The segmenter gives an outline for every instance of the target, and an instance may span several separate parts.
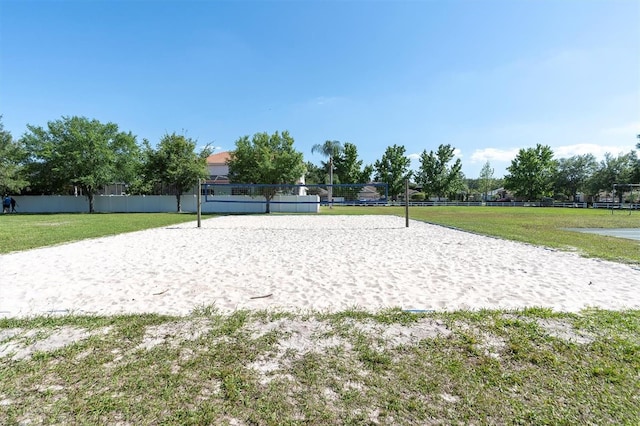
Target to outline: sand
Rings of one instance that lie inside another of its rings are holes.
[[[371,310],[394,307],[410,310],[444,310],[498,308],[513,309],[536,306],[573,313],[587,307],[619,310],[640,307],[640,269],[627,265],[581,257],[575,253],[562,252],[473,234],[414,221],[406,229],[404,218],[389,216],[228,216],[204,220],[198,229],[195,222],[26,251],[0,255],[0,317],[17,317],[65,313],[106,315],[144,312],[185,316],[197,308],[212,306],[225,313],[240,309],[260,309],[337,311],[355,307]]]

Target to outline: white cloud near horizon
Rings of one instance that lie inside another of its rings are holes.
[[[516,157],[519,151],[520,150],[517,148],[501,149],[493,148],[486,148],[484,149],[476,150],[472,153],[471,158],[471,163],[485,163],[486,161],[493,162],[509,162]]]
[[[609,153],[615,156],[621,153],[625,153],[629,152],[628,147],[611,145],[602,145],[583,143],[585,144],[576,144],[556,147],[552,147],[554,154],[554,158],[558,159],[563,158],[567,158],[578,155],[593,154],[598,160],[603,159],[606,153]]]
[[[597,160],[603,159],[606,153],[608,153],[615,156],[629,152],[629,146],[609,145],[602,145],[585,143],[552,147],[555,159],[566,158],[579,155],[593,154]],[[509,163],[518,155],[520,148],[503,149],[491,148],[482,149],[474,151],[471,157],[471,163],[484,163],[488,161],[491,163],[495,162],[502,163]]]
[[[416,170],[420,167],[420,160],[422,153],[412,153],[407,155],[407,159],[408,157],[411,161],[410,166],[411,169]],[[452,161],[454,161],[458,158],[462,159],[463,155],[462,151],[458,148],[454,148],[454,157]]]

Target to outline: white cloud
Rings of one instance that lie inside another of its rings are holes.
[[[421,154],[419,153],[414,153],[406,155],[411,160],[410,167],[410,168],[414,170],[418,170],[420,166],[420,158]]]
[[[554,157],[558,159],[571,157],[577,155],[593,154],[598,159],[604,158],[605,153],[610,153],[615,156],[621,153],[625,153],[629,151],[629,148],[624,146],[588,144],[576,144],[563,146],[553,147]]]
[[[492,162],[509,162],[516,157],[519,151],[520,150],[517,148],[501,149],[493,148],[486,148],[484,149],[476,150],[472,153],[471,158],[471,163],[483,163],[487,161]]]
[[[597,160],[603,159],[605,154],[609,153],[615,156],[621,153],[627,153],[631,149],[627,146],[617,145],[602,145],[586,143],[575,144],[560,146],[551,146],[555,159],[566,158],[578,155],[593,154]],[[510,162],[518,155],[519,149],[517,148],[507,149],[488,148],[474,151],[471,157],[471,163],[483,163],[487,161],[491,163],[498,162]]]
[[[407,155],[407,158],[409,158],[411,162],[410,164],[410,168],[414,170],[418,170],[420,167],[420,160],[422,153],[412,153]],[[454,150],[454,159],[463,157],[462,151],[460,149],[456,148]]]

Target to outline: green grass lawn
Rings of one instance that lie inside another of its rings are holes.
[[[192,214],[164,213],[145,213],[127,214],[26,214],[8,214],[0,215],[0,253],[5,253],[58,244],[90,238],[94,238],[158,227],[196,220],[196,216]]]
[[[569,251],[576,251],[586,256],[633,264],[640,264],[640,241],[563,230],[566,228],[640,228],[640,212],[616,211],[612,214],[610,210],[600,209],[538,208],[466,207],[410,207],[410,218],[436,224],[453,227],[481,234]],[[348,207],[334,206],[333,210],[323,206],[321,214],[392,214],[405,217],[405,207]]]
[[[175,318],[147,315],[101,318],[71,317],[0,321],[0,424],[119,424],[226,425],[515,424],[640,424],[640,312],[583,311],[580,315],[554,313],[539,309],[511,312],[494,311],[415,314],[392,310],[375,313],[351,310],[335,314],[300,314],[239,311],[231,315],[220,315],[205,308],[188,317]],[[46,351],[42,342],[59,343],[66,340],[67,345]]]
[[[16,319],[0,318],[0,424],[119,424],[226,425],[519,424],[640,424],[640,310],[622,311],[585,310],[576,315],[533,308],[520,311],[500,311],[408,313],[395,309],[371,313],[355,309],[333,314],[239,311],[231,315],[220,315],[211,307],[202,307],[185,317],[134,315],[106,317],[57,316]],[[427,207],[410,209],[412,218],[493,236],[580,252],[586,255],[639,264],[638,242],[563,231],[565,227],[639,227],[640,216],[581,209]],[[7,252],[196,220],[193,214],[78,214],[70,215],[0,215],[1,251]],[[404,208],[347,208],[323,209],[322,214],[404,214]]]

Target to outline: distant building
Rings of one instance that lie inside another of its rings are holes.
[[[230,158],[230,152],[226,151],[210,155],[206,159],[209,176],[206,183],[228,184],[229,180],[228,176],[229,172],[228,162]]]

